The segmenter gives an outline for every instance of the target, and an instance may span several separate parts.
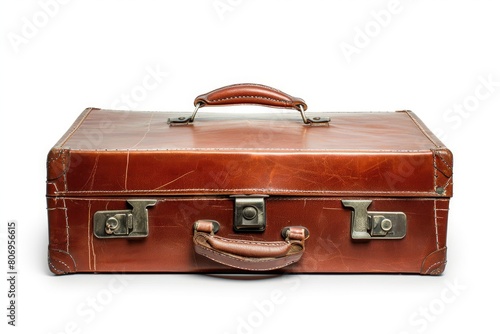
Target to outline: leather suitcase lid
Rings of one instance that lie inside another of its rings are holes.
[[[245,115],[202,113],[193,124],[182,126],[171,126],[167,123],[168,117],[191,116],[183,113],[118,111],[90,108],[85,110],[75,123],[48,154],[47,196],[148,196],[256,194],[302,196],[452,197],[452,154],[412,112],[371,112],[321,113],[331,118],[330,126],[309,126],[302,123],[298,114],[290,111]]]

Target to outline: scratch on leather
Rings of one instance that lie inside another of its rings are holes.
[[[128,174],[129,163],[130,155],[130,150],[127,150],[127,156],[125,172],[124,189],[127,190]]]
[[[439,237],[438,228],[437,219],[438,221],[437,212],[437,205],[436,200],[433,201],[434,209],[434,219],[435,225],[436,243],[436,249],[439,249]]]
[[[344,260],[344,256],[341,251],[339,247],[334,243],[333,243],[330,239],[327,246],[326,242],[322,238],[318,239],[318,243],[325,249],[332,249],[328,246],[330,245],[332,245],[337,251],[337,256],[332,256],[331,258],[333,259],[337,257],[339,258],[343,265],[347,270],[347,271],[351,271],[349,267]]]
[[[93,168],[89,177],[81,189],[85,189],[88,183],[90,182],[90,187],[87,189],[93,189],[95,178],[96,173],[97,171],[100,155],[97,155],[95,160]]]
[[[89,200],[88,205],[88,244],[89,252],[88,250],[89,256],[89,268],[90,270],[94,269],[95,271],[96,267],[96,257],[93,242],[93,231],[91,221],[92,223],[91,207],[91,203]]]
[[[67,211],[66,199],[64,198],[62,198],[64,210],[65,220],[66,238],[66,250],[69,254],[69,221]]]
[[[180,176],[173,180],[154,189],[152,190],[158,190],[171,184],[177,181],[194,172],[196,171],[194,170],[192,170]]]
[[[141,144],[146,137],[148,133],[149,133],[151,129],[151,125],[153,117],[156,114],[152,113],[150,118],[148,122],[148,126],[146,131],[143,136],[136,144],[131,147],[132,149],[137,147],[137,146]]]

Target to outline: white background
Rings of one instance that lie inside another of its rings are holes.
[[[500,8],[492,1],[407,1],[391,4],[387,1],[266,1],[262,0],[144,1],[42,1],[2,1],[0,6],[1,42],[0,72],[1,180],[1,266],[6,274],[6,222],[12,218],[18,221],[18,328],[7,326],[7,287],[5,278],[0,285],[1,326],[10,332],[69,333],[139,332],[144,333],[263,333],[288,331],[326,333],[417,333],[490,332],[498,329],[498,203],[497,155],[500,97]],[[47,228],[45,205],[45,155],[85,107],[191,111],[194,96],[224,85],[241,82],[254,82],[269,85],[305,99],[311,111],[358,111],[411,109],[444,140],[455,156],[455,193],[451,205],[448,240],[448,264],[445,274],[439,277],[396,275],[334,275],[296,276],[255,281],[224,280],[200,275],[73,275],[55,278],[48,270],[46,258]],[[140,89],[143,81],[150,71],[161,72],[154,88]],[[136,98],[124,103],[122,95],[134,93]]]

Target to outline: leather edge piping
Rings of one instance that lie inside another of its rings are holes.
[[[402,110],[399,112],[404,112],[415,124],[417,127],[433,145],[437,148],[445,148],[445,146],[441,141],[440,139],[435,136],[432,132],[421,120],[415,113],[410,110]]]
[[[436,250],[432,252],[427,256],[423,259],[421,267],[420,272],[421,275],[434,275],[432,276],[441,275],[444,271],[446,266],[447,260],[447,246]]]
[[[63,250],[59,249],[54,249],[49,246],[48,253],[48,264],[50,271],[56,275],[62,275],[76,272],[77,270],[76,262],[75,261],[71,254]]]
[[[84,110],[68,130],[54,146],[54,148],[59,147],[63,147],[64,145],[71,137],[91,113],[92,111],[97,110],[102,110],[99,108],[89,107]]]

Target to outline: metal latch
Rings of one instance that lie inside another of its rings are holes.
[[[372,202],[371,200],[342,200],[344,207],[352,208],[353,210],[351,221],[351,235],[352,239],[401,239],[405,237],[407,224],[406,215],[402,212],[384,212],[366,211]]]
[[[231,197],[235,198],[234,213],[234,218],[233,227],[235,231],[261,232],[265,230],[266,226],[266,219],[265,202],[264,200],[267,195],[236,195]]]
[[[98,238],[142,238],[147,237],[149,233],[148,224],[148,212],[147,207],[156,205],[157,201],[152,199],[136,200],[126,200],[132,206],[132,210],[117,210],[97,211],[94,215],[94,235]]]

